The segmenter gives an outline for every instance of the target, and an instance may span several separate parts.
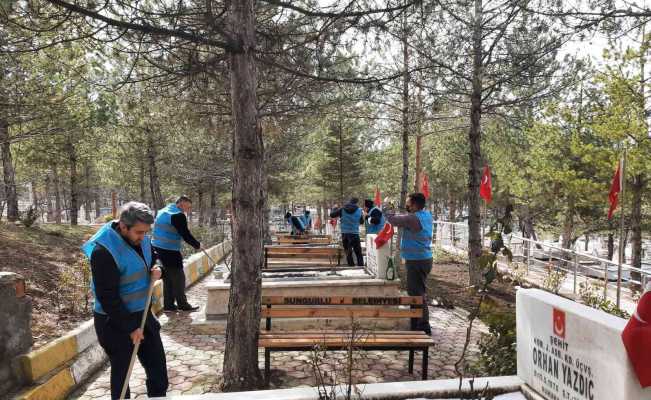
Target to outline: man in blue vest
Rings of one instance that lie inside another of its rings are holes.
[[[306,232],[306,228],[301,217],[294,216],[291,212],[287,212],[285,216],[286,221],[290,226],[292,235],[301,235]]]
[[[83,253],[90,259],[92,277],[91,288],[94,298],[94,326],[99,343],[108,356],[111,367],[110,375],[111,399],[118,399],[127,373],[132,352],[136,343],[140,342],[138,357],[146,373],[147,396],[152,397],[165,397],[168,386],[168,379],[165,355],[160,335],[160,325],[149,309],[145,310],[150,283],[160,278],[161,272],[159,268],[154,266],[154,257],[148,233],[154,220],[152,212],[144,203],[130,202],[122,207],[118,221],[113,221],[106,224],[82,246]],[[144,330],[139,329],[143,313],[147,315]],[[129,398],[129,390],[125,398]]]
[[[366,221],[367,225],[366,232],[368,234],[378,234],[384,227],[385,223],[385,219],[382,212],[379,208],[375,206],[373,201],[367,198],[364,202],[364,208]]]
[[[305,209],[303,214],[301,217],[306,232],[311,230],[312,228],[312,219],[309,210]]]
[[[357,266],[363,266],[364,262],[361,247],[359,226],[364,223],[364,217],[362,211],[357,204],[359,199],[355,198],[351,198],[350,202],[342,208],[335,207],[330,214],[330,218],[340,218],[340,226],[342,237],[342,242],[346,255],[348,265],[353,267],[354,263],[352,253],[354,251],[357,261]]]
[[[186,196],[180,196],[175,202],[158,211],[154,226],[152,243],[159,258],[163,265],[164,301],[164,310],[172,312],[177,310],[186,311],[195,311],[199,308],[189,304],[185,294],[186,281],[183,269],[183,257],[181,253],[182,240],[186,242],[195,249],[200,249],[201,245],[189,231],[186,215],[191,209],[192,203],[191,199]]]
[[[410,296],[422,296],[425,305],[422,318],[412,319],[412,330],[422,330],[431,336],[431,327],[429,323],[429,316],[426,280],[433,267],[433,257],[431,247],[433,228],[433,222],[431,213],[425,209],[426,203],[425,196],[421,193],[413,193],[408,196],[406,204],[407,214],[398,215],[389,213],[385,215],[388,222],[400,228],[402,237],[400,245],[401,256],[405,261],[407,276],[407,291]]]

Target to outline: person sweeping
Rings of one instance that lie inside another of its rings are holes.
[[[94,326],[99,343],[109,358],[111,398],[118,399],[128,377],[132,355],[137,346],[137,356],[146,373],[147,396],[152,397],[166,397],[168,382],[165,353],[160,335],[160,324],[150,311],[149,300],[153,283],[161,277],[161,270],[154,265],[155,258],[148,233],[154,220],[153,214],[147,205],[136,202],[129,202],[122,207],[117,221],[112,221],[106,224],[82,246],[82,251],[90,261],[92,277],[91,290],[94,297]],[[127,386],[124,398],[130,398]]]

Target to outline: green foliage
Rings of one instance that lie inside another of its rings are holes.
[[[601,310],[607,313],[626,319],[630,319],[630,314],[620,308],[613,302],[603,296],[603,286],[593,283],[581,283],[580,286],[579,293],[582,303],[590,307]]]
[[[476,367],[485,376],[503,376],[516,374],[517,369],[516,328],[516,322],[515,313],[512,311],[499,310],[484,303],[480,313],[482,321],[488,326],[489,334],[482,333],[478,342],[479,352],[479,358]]]
[[[567,275],[567,271],[562,269],[550,262],[545,265],[545,275],[543,280],[542,285],[544,289],[553,293],[558,294]]]

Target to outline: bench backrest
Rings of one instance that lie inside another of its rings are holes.
[[[337,247],[325,247],[281,246],[265,246],[265,255],[269,256],[278,255],[303,255],[301,254],[310,255],[330,255],[335,256],[339,254],[341,250]]]
[[[359,297],[343,296],[321,297],[263,296],[261,301],[262,307],[261,316],[266,319],[266,330],[271,329],[271,318],[352,318],[356,319],[381,318],[418,318],[422,317],[423,298],[419,296],[377,297]],[[412,306],[408,308],[397,308],[397,306]]]

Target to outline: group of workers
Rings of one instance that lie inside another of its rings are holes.
[[[348,266],[364,266],[364,260],[361,247],[360,226],[366,224],[366,234],[377,234],[382,231],[386,222],[401,229],[400,255],[404,259],[407,273],[407,291],[410,296],[423,296],[427,305],[426,280],[433,267],[433,259],[431,247],[433,231],[433,221],[431,213],[426,209],[426,197],[421,193],[413,193],[408,196],[406,203],[407,213],[397,214],[390,209],[382,210],[369,199],[364,200],[364,208],[358,206],[359,199],[353,197],[342,207],[335,206],[331,211],[328,217],[340,220],[341,238],[347,261]],[[292,234],[302,234],[308,231],[307,226],[312,226],[304,222],[309,216],[309,210],[305,210],[303,216],[297,217],[288,212],[285,216],[292,229]],[[422,330],[431,335],[431,329],[427,307],[423,307],[423,318],[412,320],[412,329]]]
[[[165,312],[193,311],[198,308],[189,304],[185,296],[185,279],[181,247],[183,240],[196,249],[202,249],[201,245],[188,230],[186,213],[190,211],[192,203],[188,197],[180,196],[175,202],[158,211],[156,218],[147,205],[136,202],[126,203],[120,210],[119,218],[106,224],[81,247],[90,261],[92,277],[91,289],[94,297],[94,326],[100,345],[108,356],[111,368],[110,375],[111,399],[118,399],[126,379],[132,353],[138,344],[137,356],[146,373],[146,387],[148,397],[164,397],[167,391],[168,379],[165,354],[160,334],[160,324],[147,307],[151,285],[162,276],[164,283],[164,308]],[[425,207],[425,196],[420,193],[409,194],[406,206],[408,213],[399,215],[379,208],[370,200],[365,200],[363,211],[357,204],[359,199],[353,198],[345,206],[333,209],[329,217],[340,219],[342,239],[349,265],[353,265],[353,251],[358,265],[363,265],[359,226],[367,222],[367,233],[379,233],[387,222],[402,229],[401,254],[407,269],[407,287],[409,295],[426,297],[426,279],[432,268],[432,217]],[[286,214],[287,221],[299,232],[304,232],[312,227],[311,213],[307,210],[299,217]],[[412,330],[422,330],[431,335],[427,307],[423,307],[423,317],[412,321]],[[153,239],[148,235],[153,223]],[[158,259],[162,264],[162,270],[155,264]],[[144,317],[144,329],[139,328]]]
[[[161,397],[166,395],[168,380],[165,354],[160,334],[160,324],[149,310],[145,310],[150,287],[154,282],[162,277],[164,286],[164,312],[194,311],[199,308],[188,303],[185,293],[185,275],[183,269],[182,240],[197,250],[203,248],[189,231],[186,214],[191,210],[192,201],[186,196],[180,196],[175,202],[158,211],[156,217],[146,204],[131,201],[122,206],[118,220],[107,223],[81,247],[90,261],[92,277],[91,288],[94,298],[94,326],[100,345],[107,354],[111,367],[110,376],[111,398],[118,399],[128,371],[132,353],[137,343],[139,344],[137,356],[146,372],[147,393],[149,397]],[[153,223],[153,238],[147,235]],[[144,315],[145,321],[144,329],[139,328]],[[162,265],[162,270],[156,265],[157,259]],[[128,389],[125,398],[130,398]]]

